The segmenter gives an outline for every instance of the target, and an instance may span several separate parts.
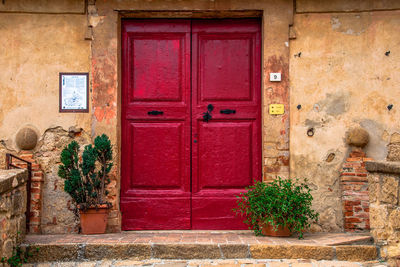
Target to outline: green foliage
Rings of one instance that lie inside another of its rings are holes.
[[[256,235],[260,235],[261,231],[259,225],[261,223],[271,223],[276,231],[278,225],[288,226],[291,231],[295,233],[299,233],[299,239],[303,237],[303,230],[310,226],[310,221],[317,221],[319,214],[311,209],[313,197],[310,192],[311,190],[305,182],[299,184],[299,180],[294,181],[290,179],[284,179],[279,177],[269,184],[257,181],[254,185],[247,188],[248,191],[237,196],[237,203],[238,207],[233,210],[244,217],[244,223],[248,224],[249,228],[255,231]]]
[[[59,167],[58,175],[65,180],[64,189],[80,207],[85,209],[87,207],[99,204],[111,205],[104,200],[104,196],[108,194],[108,192],[105,188],[110,181],[108,175],[113,167],[112,158],[112,148],[111,143],[107,135],[104,134],[95,138],[94,145],[86,145],[82,154],[82,161],[79,157],[79,145],[76,141],[72,141],[69,145],[65,147],[61,153],[60,159],[62,164]]]
[[[13,248],[13,250],[12,254],[9,258],[3,257],[1,258],[0,262],[4,264],[6,263],[11,267],[19,267],[23,264],[28,262],[29,257],[33,256],[33,254],[32,253],[28,251],[24,251],[20,246],[17,241],[19,239],[20,233],[21,232],[18,232],[16,238],[16,244]],[[40,248],[36,248],[36,252],[38,252]]]

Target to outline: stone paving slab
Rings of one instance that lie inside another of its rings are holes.
[[[152,244],[208,244],[250,244],[293,245],[321,245],[332,246],[354,244],[372,244],[372,237],[368,234],[364,233],[360,234],[340,233],[308,233],[304,234],[304,239],[300,240],[295,236],[287,238],[256,236],[252,231],[131,231],[112,234],[92,235],[64,234],[66,235],[27,235],[25,242],[27,244],[101,244],[107,243]]]
[[[305,260],[300,260],[296,259],[292,260],[281,260],[268,259],[252,260],[246,259],[224,260],[213,260],[209,259],[199,260],[190,260],[186,261],[180,260],[166,260],[153,259],[149,260],[140,261],[134,260],[126,260],[98,261],[76,262],[53,262],[30,264],[24,264],[23,267],[122,267],[135,266],[158,267],[211,267],[215,266],[222,267],[387,267],[386,263],[376,261],[366,262],[329,261]]]

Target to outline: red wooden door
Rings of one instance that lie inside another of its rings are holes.
[[[122,96],[122,137],[121,200],[122,224],[123,230],[146,229],[190,229],[191,225],[190,219],[191,215],[190,203],[191,199],[190,178],[190,113],[190,21],[184,20],[132,20],[122,22],[122,79],[123,83]]]
[[[258,20],[127,20],[122,22],[122,148],[121,193],[122,230],[147,229],[246,229],[240,218],[235,217],[232,209],[235,205],[236,195],[261,176],[260,97],[260,25]],[[203,116],[210,104],[214,107],[209,121],[205,123]]]
[[[244,191],[245,187],[251,185],[254,179],[259,179],[261,175],[260,109],[260,25],[258,20],[195,20],[192,24],[192,138],[198,142],[192,145],[192,229],[247,229],[240,218],[236,217],[232,211],[236,204],[235,196]],[[212,118],[209,122],[203,122],[203,115],[209,104],[213,105]]]

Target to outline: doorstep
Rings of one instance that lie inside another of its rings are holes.
[[[32,251],[38,250],[31,259],[32,262],[67,261],[119,260],[130,259],[135,260],[158,259],[301,259],[324,260],[353,261],[358,262],[374,260],[378,259],[377,248],[372,243],[372,239],[369,234],[331,233],[321,233],[305,234],[304,239],[300,240],[295,237],[285,238],[256,236],[250,231],[130,231],[113,234],[89,235],[66,234],[62,235],[27,235],[22,247],[28,247]]]

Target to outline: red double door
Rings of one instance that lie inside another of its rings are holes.
[[[260,56],[260,21],[255,19],[233,20],[126,20],[122,21],[122,133],[121,206],[123,230],[153,229],[247,229],[240,218],[236,217],[232,210],[236,204],[236,196],[261,176],[261,157]]]

